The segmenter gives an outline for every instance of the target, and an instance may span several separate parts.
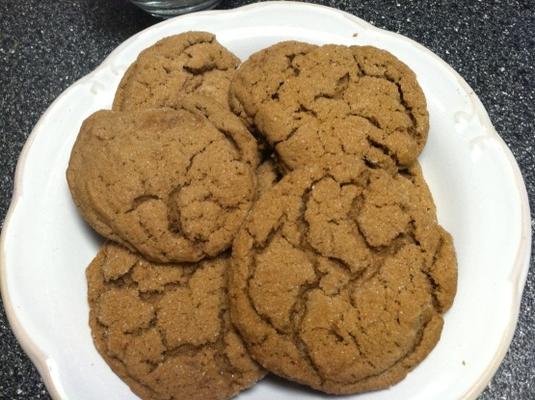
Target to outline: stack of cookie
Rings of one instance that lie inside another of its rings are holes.
[[[242,64],[209,33],[189,32],[164,39],[142,52],[122,78],[111,111],[98,111],[84,122],[72,151],[67,176],[72,195],[84,219],[107,240],[87,270],[90,325],[96,347],[111,368],[143,399],[226,399],[253,385],[268,371],[327,393],[345,394],[386,388],[399,381],[430,352],[440,337],[444,312],[451,306],[456,288],[456,262],[451,236],[437,224],[435,206],[416,160],[427,139],[428,121],[425,98],[413,72],[390,53],[372,47],[327,45],[322,47],[298,42],[282,42],[256,53]]]

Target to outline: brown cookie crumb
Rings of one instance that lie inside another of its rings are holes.
[[[392,175],[380,169],[370,169],[357,159],[349,163],[333,158],[324,166],[310,165],[291,172],[258,200],[234,242],[229,281],[232,320],[242,336],[252,356],[267,369],[281,376],[329,393],[346,394],[385,388],[399,381],[432,350],[440,336],[443,322],[442,315],[451,305],[456,289],[456,261],[451,237],[437,223],[432,199],[417,164],[403,174]]]
[[[208,96],[228,109],[228,89],[232,78],[239,63],[239,59],[219,43],[213,34],[205,32],[187,32],[162,39],[152,46],[142,51],[135,62],[129,68],[118,86],[113,105],[113,110],[122,111],[151,108],[175,107],[179,96],[186,94],[196,93]]]
[[[72,151],[67,176],[72,195],[83,216],[94,229],[107,238],[122,244],[156,262],[197,261],[206,256],[214,256],[228,248],[254,200],[256,189],[255,169],[258,163],[258,155],[255,141],[237,117],[215,102],[200,95],[193,95],[181,99],[174,110],[166,109],[129,112],[99,111],[84,122]]]
[[[266,373],[249,357],[239,336],[231,325],[229,318],[225,274],[229,258],[224,256],[194,264],[157,265],[146,261],[118,245],[109,243],[104,245],[87,270],[91,331],[97,349],[116,374],[120,376],[141,399],[176,400],[189,399],[210,400],[224,400],[251,386]],[[110,264],[121,265],[121,273],[110,276],[106,274]]]

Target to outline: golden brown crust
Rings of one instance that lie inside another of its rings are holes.
[[[294,74],[295,70],[288,68],[288,61],[312,51],[318,46],[296,41],[284,41],[257,52],[250,56],[248,60],[241,65],[238,73],[236,73],[230,86],[229,95],[229,102],[232,109],[239,116],[250,126],[254,125],[254,118],[260,105],[276,92],[283,82]]]
[[[307,164],[317,163],[327,154],[344,154],[365,160],[369,164],[395,172],[398,167],[405,168],[414,162],[426,142],[429,124],[425,98],[413,72],[409,68],[390,53],[370,46],[353,46],[327,45],[320,47],[298,42],[282,42],[254,54],[239,67],[230,87],[230,105],[234,112],[257,130],[275,150],[285,169],[291,170]]]
[[[258,200],[234,242],[229,281],[232,320],[244,339],[252,356],[267,369],[279,375],[329,393],[346,394],[385,388],[399,381],[430,352],[440,337],[443,312],[450,306],[455,294],[456,278],[456,262],[450,237],[437,223],[432,200],[417,165],[403,175],[392,175],[380,169],[370,169],[358,160],[347,162],[334,157],[323,166],[311,165],[292,171]]]
[[[219,102],[224,107],[228,108],[228,88],[239,62],[238,58],[217,42],[213,34],[205,32],[187,32],[167,37],[141,52],[136,61],[130,66],[119,84],[113,104],[113,110],[122,111],[151,108],[174,107],[179,96],[186,94],[196,93],[205,95]]]
[[[194,264],[159,265],[150,263],[115,244],[106,243],[87,269],[91,332],[97,349],[115,373],[128,384],[133,391],[143,399],[172,400],[186,399],[219,400],[227,399],[251,386],[265,375],[264,371],[249,357],[241,340],[229,321],[225,273],[229,257],[224,256]]]
[[[99,111],[85,121],[72,151],[67,176],[73,198],[87,222],[103,236],[120,243],[156,262],[197,261],[206,256],[214,256],[228,248],[254,200],[256,188],[255,170],[258,164],[257,144],[240,120],[215,102],[200,95],[192,95],[178,101],[175,110],[166,109],[129,112]]]
[[[257,179],[257,199],[264,193],[270,189],[281,179],[282,175],[275,163],[270,157],[258,166],[256,173]]]

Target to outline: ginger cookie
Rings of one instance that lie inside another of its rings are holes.
[[[113,104],[113,110],[122,111],[151,108],[174,107],[180,95],[195,93],[206,95],[228,108],[228,91],[231,80],[240,61],[237,57],[216,41],[214,34],[204,32],[188,32],[164,38],[140,53],[137,59],[128,69],[118,87]]]
[[[177,400],[181,399],[218,400],[228,399],[262,379],[265,373],[249,356],[240,337],[233,328],[229,318],[225,274],[229,261],[227,256],[221,256],[194,264],[177,264],[161,265],[153,264],[117,245],[110,242],[103,246],[86,271],[88,283],[89,318],[92,335],[96,348],[114,372],[143,400]]]
[[[427,139],[429,121],[425,97],[412,70],[389,52],[370,46],[352,46],[328,45],[319,47],[298,42],[282,42],[254,54],[240,66],[231,84],[229,101],[234,112],[256,129],[275,150],[285,169],[292,170],[304,165],[316,163],[327,154],[349,154],[370,164],[394,172],[409,165],[416,160]]]
[[[122,244],[155,262],[172,262],[197,261],[207,256],[214,256],[228,248],[254,201],[256,194],[256,171],[258,156],[255,140],[238,118],[215,102],[200,95],[192,95],[177,102],[177,109],[144,110],[130,112],[98,111],[84,122],[72,151],[67,177],[72,196],[82,215],[93,228],[106,238]]]
[[[386,388],[398,382],[431,351],[439,339],[443,323],[442,314],[451,306],[456,289],[456,260],[451,236],[437,224],[433,202],[417,164],[402,174],[393,175],[381,169],[368,168],[360,159],[347,164],[334,157],[324,165],[310,165],[290,172],[255,204],[234,243],[229,279],[231,317],[253,357],[269,371],[328,393],[347,394]]]

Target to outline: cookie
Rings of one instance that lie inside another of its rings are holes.
[[[442,314],[451,306],[456,289],[456,260],[451,236],[438,225],[431,196],[417,164],[403,174],[392,175],[384,170],[367,168],[360,159],[347,164],[335,158],[323,166],[311,165],[290,172],[255,204],[234,242],[229,280],[232,319],[253,357],[269,371],[328,393],[347,394],[386,388],[398,382],[431,351],[439,339],[443,323]]]
[[[370,165],[396,172],[398,168],[406,168],[416,160],[427,139],[429,121],[425,97],[412,70],[387,51],[369,46],[352,46],[328,45],[319,47],[298,42],[283,42],[254,54],[240,66],[231,84],[230,91],[230,104],[234,112],[255,128],[276,151],[286,170],[291,170],[307,164],[318,163],[325,154],[347,154],[363,160]]]
[[[137,59],[129,68],[119,84],[113,104],[113,110],[121,111],[151,108],[174,107],[180,95],[195,93],[206,95],[228,108],[228,91],[231,80],[240,61],[237,57],[216,41],[214,34],[203,32],[187,32],[165,38],[140,53]]]
[[[214,101],[199,95],[193,95],[179,101],[176,110],[146,110],[130,112],[99,111],[88,118],[83,124],[71,154],[67,177],[72,196],[82,215],[95,230],[105,237],[121,244],[155,262],[172,262],[197,261],[207,256],[214,256],[228,248],[255,199],[256,185],[255,171],[258,163],[258,155],[255,141],[239,119]]]
[[[239,336],[230,323],[225,278],[225,271],[228,265],[228,256],[223,256],[193,264],[158,265],[148,262],[118,245],[107,242],[101,249],[86,271],[88,283],[88,294],[91,332],[96,348],[115,373],[128,384],[132,391],[145,400],[176,400],[180,399],[219,400],[227,399],[252,385],[264,376],[265,372],[249,357]]]

